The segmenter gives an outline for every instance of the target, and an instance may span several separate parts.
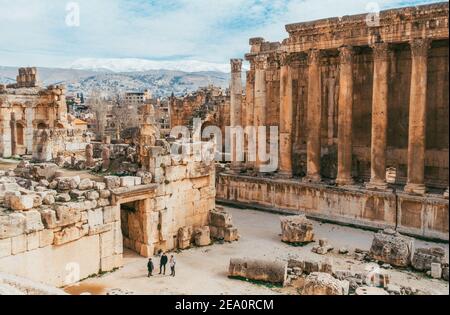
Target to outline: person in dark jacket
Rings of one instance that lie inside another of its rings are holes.
[[[148,273],[148,277],[151,277],[154,269],[154,265],[152,260],[150,257],[149,260],[147,264]]]
[[[166,254],[167,253],[163,253],[160,260],[160,273],[158,274],[162,274],[162,272],[165,276],[166,270],[166,266],[168,262],[168,258]]]

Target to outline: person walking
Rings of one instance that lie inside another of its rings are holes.
[[[154,269],[154,265],[152,259],[153,258],[149,258],[149,260],[147,264],[148,273],[148,277],[154,276],[152,274]]]
[[[162,255],[160,259],[160,273],[158,274],[164,274],[165,276],[166,270],[166,266],[168,261],[168,257],[167,257],[166,253],[162,253]]]
[[[174,277],[175,277],[175,269],[176,263],[175,259],[173,255],[172,254],[169,262],[169,263],[171,270],[171,276]]]

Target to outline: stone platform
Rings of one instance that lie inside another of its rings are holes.
[[[416,237],[449,242],[449,200],[435,195],[415,196],[398,191],[397,197],[391,192],[372,191],[355,186],[343,188],[321,184],[304,183],[299,180],[286,180],[271,178],[261,178],[239,175],[219,174],[216,182],[217,198],[218,202],[289,214],[305,213],[309,218],[375,230],[387,228],[397,228],[399,232]]]

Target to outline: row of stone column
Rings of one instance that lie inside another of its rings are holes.
[[[420,194],[425,192],[424,178],[427,77],[427,63],[430,41],[426,39],[413,39],[411,43],[412,69],[410,93],[408,161],[408,180],[404,191]],[[371,180],[366,186],[370,189],[383,189],[387,188],[386,177],[386,159],[388,116],[388,104],[389,46],[386,42],[372,44],[374,65],[372,116],[371,159]],[[352,129],[354,48],[350,46],[344,46],[339,49],[340,57],[340,83],[338,113],[338,173],[336,181],[338,185],[352,185]],[[307,173],[305,180],[311,182],[321,182],[321,116],[322,112],[321,93],[320,50],[310,49],[308,54],[307,149]],[[293,100],[292,71],[287,53],[282,53],[279,58],[280,64],[280,154],[279,175],[291,178],[293,165],[292,160]],[[267,66],[267,56],[256,56],[255,61],[253,125],[264,126],[266,121],[266,89],[265,70]],[[232,98],[231,102],[232,126],[240,124],[242,117],[235,114],[242,106],[240,97],[236,93],[242,91],[241,80],[241,59],[236,68],[236,60],[232,60]]]

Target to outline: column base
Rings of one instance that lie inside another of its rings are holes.
[[[354,185],[354,181],[353,178],[337,178],[336,180],[336,184],[339,186],[349,186]]]
[[[426,188],[424,184],[417,184],[409,183],[405,186],[404,190],[407,194],[408,193],[419,195],[425,195],[426,191]]]
[[[321,181],[322,180],[320,175],[307,175],[306,177],[302,178],[302,182],[307,183],[320,183]]]
[[[365,184],[366,189],[371,190],[387,191],[388,189],[388,185],[386,182],[380,181],[372,181],[370,182]]]
[[[277,175],[279,178],[288,179],[293,178],[293,173],[291,172],[283,171],[279,171],[277,174]]]

